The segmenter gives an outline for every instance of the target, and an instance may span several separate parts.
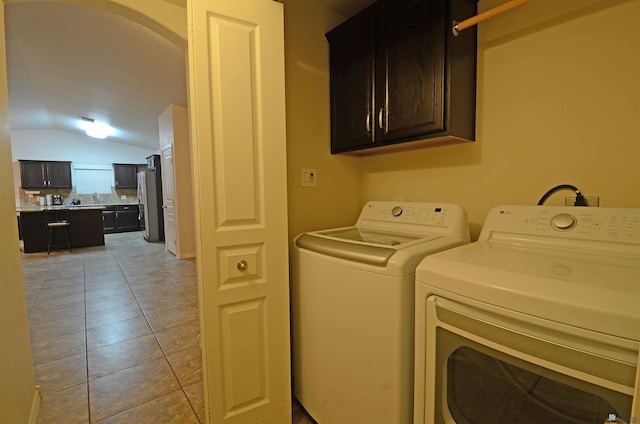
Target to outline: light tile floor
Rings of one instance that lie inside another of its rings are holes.
[[[204,423],[204,408],[201,355],[198,345],[199,324],[195,262],[179,260],[164,250],[164,243],[147,243],[139,232],[105,235],[105,246],[41,254],[27,254],[22,256],[25,291],[37,382],[42,388],[43,399],[38,424],[187,423]],[[312,424],[311,420],[294,400],[292,424]]]
[[[139,232],[107,235],[105,246],[41,254],[29,254],[22,257],[25,291],[37,384],[42,388],[43,399],[38,423],[101,423],[204,423],[204,407],[200,350],[198,346],[199,322],[195,262],[177,259],[165,250],[163,243],[147,243]]]

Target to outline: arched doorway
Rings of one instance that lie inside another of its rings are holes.
[[[10,386],[4,384],[5,377],[14,388],[7,395],[2,391],[3,399],[0,416],[1,422],[27,422],[24,415],[30,412],[32,419],[37,397],[34,393],[33,368],[28,341],[28,331],[25,326],[24,300],[20,272],[20,260],[15,254],[15,244],[8,225],[6,238],[4,232],[0,253],[3,265],[3,280],[14,282],[11,286],[2,286],[1,290],[3,317],[2,334],[9,336],[14,350],[8,357],[3,354],[0,365],[3,381],[2,388]],[[136,22],[160,34],[180,49],[186,52],[186,41],[180,36],[176,34],[177,28],[184,28],[186,32],[186,10],[177,6],[176,2],[167,2],[167,9],[159,2],[153,5],[158,10],[150,10],[146,15],[144,5],[134,10],[118,4],[118,2],[98,1],[85,2],[81,1],[69,2],[60,1],[60,5],[72,5],[87,6],[118,15]],[[2,166],[5,171],[12,170],[11,159],[6,110],[7,92],[4,88],[0,90],[1,103],[2,127],[0,134],[2,150]],[[13,209],[13,190],[10,183],[12,179],[10,172],[3,172],[3,183],[0,187],[0,195],[3,200],[2,204]],[[2,56],[1,74],[4,86],[7,77],[3,51]],[[5,4],[29,3],[28,6],[38,6],[35,2],[6,1]],[[16,214],[9,211],[9,219],[14,220]],[[128,6],[135,7],[137,2],[127,2]],[[3,13],[0,25],[4,25],[5,21]],[[7,211],[3,207],[2,216],[6,216]],[[4,51],[5,42],[4,37],[1,42]],[[4,26],[0,31],[4,36]],[[5,334],[5,324],[9,327]],[[159,14],[159,21],[154,18]],[[47,2],[51,5],[57,2]]]

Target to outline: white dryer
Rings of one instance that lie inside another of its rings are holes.
[[[640,209],[527,206],[500,206],[489,213],[477,242],[424,258],[416,270],[415,381],[414,423],[517,423],[592,424],[638,422],[639,389],[638,356],[640,340]]]
[[[295,396],[311,416],[320,424],[360,423],[375,424],[405,424],[410,422],[412,412],[413,318],[415,267],[427,255],[470,242],[466,213],[463,208],[453,204],[374,201],[365,205],[355,226],[301,234],[296,240],[292,264],[292,312],[293,374]]]

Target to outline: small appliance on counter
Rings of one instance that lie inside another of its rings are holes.
[[[55,205],[63,205],[63,201],[64,199],[63,195],[59,194],[53,194],[52,197],[52,204]]]

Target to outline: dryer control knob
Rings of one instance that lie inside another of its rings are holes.
[[[577,225],[577,221],[575,217],[569,214],[563,213],[564,214],[559,214],[555,216],[551,219],[551,224],[553,228],[563,231],[567,231],[573,229]]]
[[[392,215],[396,217],[400,216],[403,212],[402,208],[399,206],[395,206],[394,208],[393,206],[392,212],[391,210]]]

